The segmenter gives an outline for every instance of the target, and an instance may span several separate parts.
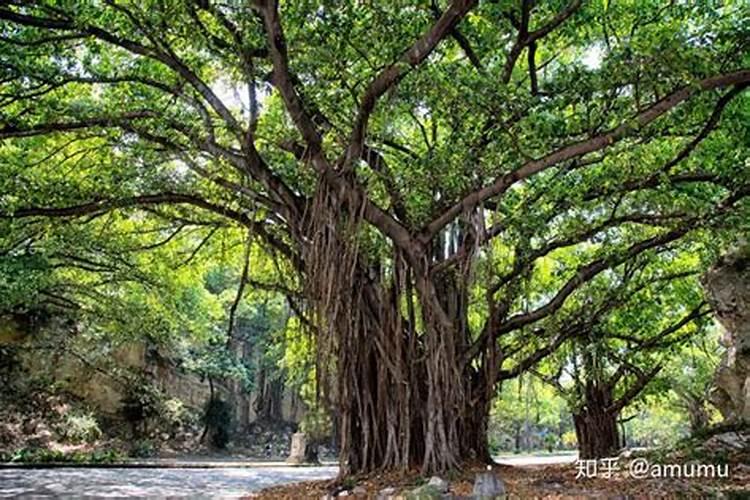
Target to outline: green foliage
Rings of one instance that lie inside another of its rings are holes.
[[[697,276],[749,229],[750,97],[738,85],[706,90],[705,79],[748,68],[748,2],[664,2],[653,0],[587,2],[531,47],[521,47],[516,62],[511,58],[524,5],[532,5],[526,31],[542,30],[568,2],[480,1],[421,62],[407,48],[432,26],[447,2],[265,2],[279,6],[291,91],[284,88],[278,58],[268,57],[267,29],[245,2],[117,2],[31,0],[11,3],[0,13],[0,305],[0,314],[37,309],[72,318],[78,327],[77,341],[101,365],[117,347],[135,341],[164,353],[179,368],[208,380],[229,380],[251,391],[261,369],[300,391],[310,411],[304,426],[313,434],[324,434],[329,425],[315,379],[327,380],[337,365],[317,366],[315,337],[302,335],[306,268],[313,195],[329,180],[319,167],[330,162],[342,215],[352,212],[345,200],[366,198],[360,232],[341,236],[357,241],[363,276],[388,291],[397,280],[396,259],[421,263],[408,274],[459,278],[461,301],[447,296],[443,303],[468,303],[451,328],[466,335],[457,345],[469,346],[486,333],[502,367],[482,366],[486,351],[469,360],[460,372],[520,374],[533,367],[561,385],[560,396],[572,411],[582,408],[585,383],[603,383],[626,362],[632,366],[612,390],[616,398],[626,395],[644,369],[665,364],[664,373],[638,393],[640,399],[662,394],[671,381],[685,387],[706,378],[709,364],[696,364],[688,380],[667,365],[689,341],[705,335],[705,319],[693,321],[648,348],[640,348],[703,301]],[[160,396],[144,381],[135,381],[123,404],[127,420],[140,424],[160,414]],[[548,430],[559,425],[560,400],[528,382],[538,396],[534,426]],[[493,418],[512,427],[527,421],[528,393],[519,419],[519,401],[504,387]],[[694,95],[647,124],[636,116],[679,88],[690,88]],[[385,67],[398,74],[393,86],[383,88],[368,117],[362,113],[363,96]],[[365,146],[383,161],[348,157],[352,125],[366,116]],[[410,319],[403,293],[395,306],[419,343],[426,339],[422,303]],[[541,169],[545,160],[585,144],[599,136],[594,148]],[[451,207],[461,207],[444,228],[431,236],[429,226]],[[269,347],[251,361],[238,354],[236,343]],[[684,234],[639,253],[632,249],[683,230]],[[498,327],[534,312],[539,317],[496,334]],[[308,112],[320,144],[297,126]],[[477,205],[466,196],[485,192],[497,194]],[[508,429],[496,430],[498,446],[506,446]],[[250,108],[248,94],[259,98],[258,116]],[[601,270],[584,280],[581,273],[601,263]],[[248,276],[240,275],[248,253]]]
[[[290,317],[286,323],[283,332],[283,355],[277,360],[278,367],[284,371],[286,384],[289,389],[298,393],[306,409],[303,419],[300,425],[300,430],[306,433],[311,443],[319,443],[331,435],[332,423],[330,412],[321,398],[318,388],[317,368],[315,364],[315,341],[314,336],[305,331],[297,317]]]
[[[49,285],[51,276],[51,269],[49,263],[42,255],[26,255],[12,256],[0,255],[0,311],[24,310],[34,307],[39,301],[39,292]]]
[[[148,439],[139,439],[134,442],[130,448],[128,455],[134,458],[152,458],[158,455],[158,451],[157,446],[152,440]]]
[[[85,412],[79,411],[77,412],[69,412],[65,414],[62,421],[58,426],[58,433],[65,439],[73,443],[89,443],[95,441],[101,437],[102,433],[95,415],[91,412]]]
[[[160,389],[148,378],[141,375],[131,379],[121,403],[121,413],[123,417],[130,425],[135,437],[147,435],[149,430],[158,430],[162,432],[173,433],[181,429],[190,428],[199,421],[197,410],[188,408],[181,400],[170,397]]]
[[[206,404],[204,415],[204,423],[209,431],[212,443],[217,448],[224,449],[229,442],[231,434],[233,422],[233,414],[231,405],[227,402],[221,399],[210,399]]]
[[[349,476],[344,478],[343,479],[341,485],[344,489],[350,490],[356,487],[357,483],[356,478]]]
[[[127,388],[127,392],[123,398],[122,403],[122,414],[126,421],[132,425],[134,430],[141,426],[145,430],[148,421],[160,414],[161,404],[164,398],[163,394],[146,378],[142,376],[132,381]]]
[[[668,398],[654,398],[649,402],[641,405],[637,413],[637,417],[627,423],[626,428],[627,438],[637,446],[658,447],[667,447],[672,446],[689,433],[688,419],[684,412],[677,408]]]
[[[522,451],[570,448],[571,443],[561,438],[572,429],[572,421],[565,400],[550,387],[542,383],[534,377],[525,376],[503,385],[501,392],[494,401],[491,412],[488,435],[491,451],[495,453],[511,451]]]
[[[299,429],[306,433],[311,443],[320,443],[331,435],[333,424],[330,411],[320,396],[318,385],[317,368],[314,363],[314,338],[308,333],[303,331],[297,318],[290,318],[285,331],[284,356],[278,362],[287,375],[286,382],[291,389],[297,391],[306,408],[304,416]]]
[[[197,374],[204,378],[220,379],[224,377],[239,381],[249,390],[252,386],[252,372],[242,359],[217,335],[205,344],[187,346],[187,350],[183,351],[181,358],[184,368],[189,371]]]
[[[298,318],[292,317],[288,322],[284,331],[285,339],[285,348],[283,358],[279,361],[279,365],[287,372],[287,381],[291,386],[299,388],[306,386],[307,397],[311,395],[312,384],[315,379],[314,364],[315,342],[314,337],[303,330]]]
[[[302,397],[306,404],[306,412],[300,424],[300,430],[305,433],[311,443],[320,443],[331,436],[332,430],[332,419],[329,411],[318,402],[306,395],[306,391],[302,391]]]
[[[4,454],[0,454],[0,462],[39,464],[60,463],[89,464],[106,464],[119,463],[123,462],[125,458],[123,454],[115,450],[111,450],[87,452],[76,451],[68,453],[58,450],[52,450],[44,448],[22,448],[10,453]]]
[[[180,399],[170,398],[162,402],[161,407],[161,411],[159,415],[160,419],[168,429],[174,430],[192,423],[193,417],[188,409]]]

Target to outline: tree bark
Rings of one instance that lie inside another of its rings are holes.
[[[316,336],[319,385],[338,411],[341,475],[364,473],[382,469],[421,469],[425,474],[457,468],[468,459],[488,458],[486,434],[490,390],[475,366],[465,368],[462,357],[468,342],[466,320],[467,291],[459,278],[436,279],[428,270],[430,252],[423,248],[406,253],[395,249],[387,270],[378,258],[368,259],[351,236],[358,233],[362,208],[357,199],[351,199],[322,184],[310,211],[312,215],[306,231],[310,243],[304,256],[308,287],[306,293],[312,303],[319,327]]]
[[[489,402],[480,402],[474,405],[466,404],[458,413],[439,404],[450,396],[444,390],[431,387],[429,377],[420,376],[426,371],[422,363],[402,364],[407,379],[411,379],[413,383],[398,383],[378,367],[383,361],[372,354],[368,363],[359,364],[356,376],[349,386],[358,390],[357,396],[342,401],[339,425],[339,440],[341,444],[341,460],[349,474],[390,468],[407,469],[420,468],[426,473],[442,471],[478,461],[491,463],[487,434]],[[446,418],[458,414],[458,418]]]
[[[375,285],[362,279],[351,293],[348,300],[351,308],[345,316],[347,323],[356,317],[357,327],[346,326],[338,330],[335,362],[335,404],[338,409],[337,426],[341,453],[342,474],[364,473],[382,469],[407,469],[420,468],[425,474],[457,468],[468,462],[491,462],[487,437],[488,420],[492,391],[487,390],[480,372],[473,367],[462,370],[458,351],[464,331],[446,330],[444,325],[427,310],[430,306],[423,298],[433,284],[423,283],[414,288],[421,291],[410,298],[420,302],[424,332],[415,331],[413,318],[405,320],[399,312],[399,303],[411,300],[402,293],[407,287]],[[454,307],[462,301],[461,296],[455,295]]]
[[[380,308],[389,312],[378,318],[370,316],[367,322],[372,327],[360,329],[356,338],[350,340],[347,349],[341,350],[337,359],[338,369],[339,419],[337,423],[343,463],[347,473],[361,473],[386,468],[410,469],[417,467],[428,473],[460,467],[463,463],[480,461],[491,464],[487,433],[492,391],[486,391],[480,375],[473,367],[461,373],[454,346],[445,346],[446,341],[458,335],[438,335],[429,331],[419,334],[410,331],[408,326],[384,332],[381,327],[388,324],[392,309]]]
[[[612,403],[611,389],[593,384],[587,384],[585,403],[582,409],[573,415],[576,435],[578,443],[579,459],[598,459],[616,456],[620,449],[621,442],[617,423],[618,413],[607,409]]]

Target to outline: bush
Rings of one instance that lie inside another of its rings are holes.
[[[331,436],[332,428],[332,421],[327,411],[320,405],[317,404],[313,405],[309,405],[300,425],[300,430],[305,433],[309,440],[319,443]]]
[[[102,432],[94,415],[89,412],[72,412],[65,415],[62,422],[58,425],[58,434],[64,439],[73,443],[89,443],[101,438]]]
[[[569,449],[577,447],[577,439],[576,435],[574,431],[568,431],[563,434],[562,439],[562,443],[564,448],[568,448]]]
[[[232,410],[230,404],[220,399],[210,399],[206,405],[204,417],[204,423],[210,432],[212,444],[216,447],[221,449],[225,448],[229,441],[232,422]]]
[[[0,454],[0,462],[25,463],[65,463],[88,464],[116,463],[123,461],[124,457],[121,453],[115,450],[98,451],[91,453],[77,451],[72,453],[67,453],[57,450],[51,450],[44,448],[22,448],[7,454]]]
[[[164,426],[171,430],[175,430],[190,423],[191,415],[181,400],[172,398],[162,402],[161,407],[160,418]]]
[[[148,439],[143,439],[135,442],[129,452],[129,456],[135,458],[151,458],[157,455],[157,448],[154,443],[154,442]]]
[[[139,426],[141,427],[141,431],[145,434],[148,420],[159,415],[163,398],[159,390],[144,377],[138,377],[128,388],[127,392],[123,398],[121,411],[125,420],[131,424],[135,435]]]

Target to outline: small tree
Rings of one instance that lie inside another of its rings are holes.
[[[664,376],[669,381],[668,388],[674,394],[677,408],[685,413],[688,417],[690,431],[693,435],[704,429],[710,424],[713,412],[717,411],[710,406],[710,395],[713,385],[715,372],[719,364],[721,349],[718,341],[719,333],[715,327],[710,333],[702,338],[696,339],[682,347],[671,362],[666,366]]]
[[[210,435],[211,444],[217,448],[222,449],[226,448],[230,438],[233,421],[232,416],[232,408],[230,404],[214,395],[206,402],[203,421],[205,426],[200,440],[204,440],[207,434]]]
[[[491,450],[495,452],[502,450],[511,450],[518,452],[523,450],[547,448],[559,448],[563,446],[563,435],[572,429],[572,423],[564,399],[557,394],[553,388],[545,384],[531,374],[526,374],[511,382],[506,383],[493,403],[488,432]]]
[[[681,343],[700,332],[711,309],[701,300],[699,289],[690,286],[695,277],[696,271],[681,271],[672,269],[656,276],[644,277],[629,272],[622,276],[622,285],[613,303],[605,299],[614,307],[596,310],[569,343],[555,355],[555,362],[538,372],[543,379],[553,385],[568,401],[573,416],[580,457],[585,458],[602,458],[616,455],[624,444],[618,423],[623,410],[640,396]]]

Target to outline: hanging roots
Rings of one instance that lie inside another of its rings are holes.
[[[336,360],[348,337],[361,324],[357,296],[356,277],[359,255],[357,233],[361,223],[361,210],[348,204],[333,193],[329,184],[321,180],[308,213],[307,221],[309,240],[305,247],[303,257],[306,267],[305,293],[312,309],[312,315],[317,326],[317,344],[318,387],[325,393],[329,392],[330,379],[335,377]]]
[[[403,254],[395,249],[389,266],[362,251],[364,206],[345,192],[336,191],[321,179],[307,218],[304,260],[306,268],[306,294],[316,327],[316,361],[319,396],[332,411],[338,432],[343,474],[372,471],[385,468],[405,470],[418,465],[425,473],[457,467],[466,451],[483,440],[473,435],[482,432],[483,405],[467,411],[469,399],[464,385],[467,380],[459,358],[466,332],[464,328],[455,326],[455,318],[465,317],[466,300],[462,282],[434,283],[430,277],[413,269]]]

